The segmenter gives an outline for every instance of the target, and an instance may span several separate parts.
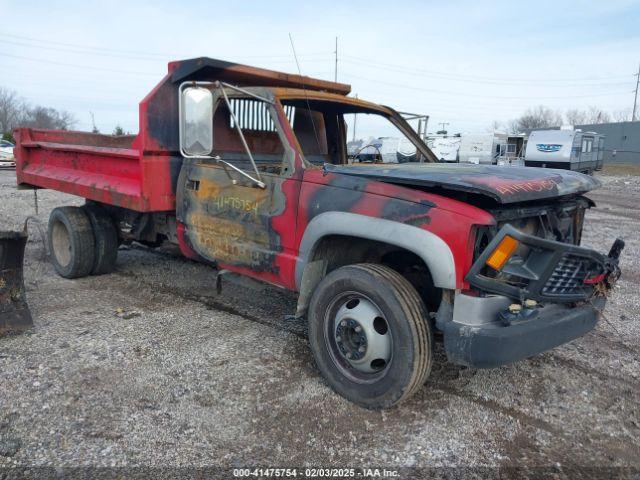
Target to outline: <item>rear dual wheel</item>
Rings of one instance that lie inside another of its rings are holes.
[[[87,204],[82,207],[90,221],[94,238],[95,256],[91,274],[96,275],[111,273],[115,268],[117,258],[118,246],[118,234],[114,223],[112,219],[101,206],[94,204]]]
[[[338,269],[328,274],[318,286],[311,300],[309,311],[309,334],[311,348],[318,367],[330,386],[339,394],[363,407],[375,409],[388,408],[401,402],[421,388],[431,370],[433,336],[422,299],[410,283],[397,272],[385,266],[373,264],[356,264]]]
[[[50,216],[48,230],[48,240],[52,263],[57,273],[61,276],[69,279],[82,277],[91,274],[97,275],[111,272],[115,267],[118,244],[117,230],[111,219],[99,205],[88,204],[83,207],[60,207],[53,210]]]

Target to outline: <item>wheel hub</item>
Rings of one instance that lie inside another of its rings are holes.
[[[346,359],[360,360],[365,355],[367,348],[367,341],[366,334],[360,324],[355,319],[343,319],[338,325],[336,329],[336,342],[341,352]]]
[[[364,373],[374,373],[384,369],[391,359],[391,337],[386,320],[378,307],[371,301],[363,297],[357,297],[346,300],[337,312],[334,321],[334,339],[339,353],[348,363],[353,368]]]

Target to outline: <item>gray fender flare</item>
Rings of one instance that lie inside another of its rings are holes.
[[[450,248],[440,237],[431,232],[406,224],[394,221],[347,212],[327,212],[314,217],[308,225],[301,241],[296,268],[296,285],[301,294],[299,301],[299,307],[307,308],[304,303],[308,302],[308,292],[303,292],[303,275],[307,266],[311,261],[316,246],[321,239],[329,235],[344,235],[383,242],[394,245],[412,252],[422,259],[429,269],[435,286],[445,289],[455,289],[456,279],[454,258]]]

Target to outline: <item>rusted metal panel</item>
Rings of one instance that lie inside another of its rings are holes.
[[[324,101],[335,101],[344,104],[350,105],[364,109],[377,111],[386,115],[390,115],[395,112],[391,108],[377,104],[355,97],[347,97],[343,95],[322,91],[309,91],[305,89],[295,88],[289,88],[275,87],[270,89],[275,96],[282,100],[295,99],[313,100]]]
[[[171,82],[176,83],[186,80],[199,80],[215,78],[217,80],[243,86],[274,86],[294,88],[303,88],[309,90],[316,90],[345,95],[349,94],[351,90],[350,85],[333,82],[310,77],[269,70],[205,57],[196,58],[172,62],[168,65],[172,71]]]
[[[295,266],[297,257],[296,226],[299,194],[303,170],[297,142],[290,131],[284,111],[280,106],[274,110],[275,130],[267,129],[258,134],[248,133],[248,140],[254,149],[266,155],[275,157],[281,173],[268,172],[270,165],[261,164],[261,177],[267,188],[257,188],[249,182],[230,173],[224,166],[213,161],[194,159],[185,159],[178,183],[178,200],[177,204],[178,236],[182,252],[187,256],[216,264],[222,268],[290,289],[295,289]],[[229,137],[230,129],[228,118],[216,116],[214,120],[218,134],[216,144],[223,157],[236,153],[241,150],[236,141]]]
[[[22,332],[32,327],[33,321],[26,300],[23,278],[23,259],[27,236],[26,232],[0,231],[0,336]]]

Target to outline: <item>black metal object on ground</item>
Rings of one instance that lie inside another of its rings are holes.
[[[23,266],[24,250],[28,236],[26,232],[6,231],[0,231],[0,336],[15,333],[21,333],[33,326],[31,314],[27,305],[23,277]]]

